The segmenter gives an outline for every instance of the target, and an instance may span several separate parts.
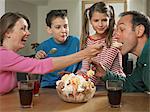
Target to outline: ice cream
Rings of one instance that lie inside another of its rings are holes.
[[[92,77],[95,73],[96,72],[91,69],[87,71],[87,75],[88,77]]]
[[[57,86],[56,87],[58,94],[62,96],[64,100],[68,100],[67,101],[69,100],[70,102],[72,101],[83,102],[87,101],[87,98],[89,97],[93,97],[93,96],[95,92],[96,88],[93,82],[91,82],[89,78],[84,78],[84,76],[80,75],[76,75],[73,73],[69,73],[71,74],[66,74],[60,79],[62,80],[58,80],[56,83]],[[88,97],[87,96],[88,94]]]
[[[112,45],[113,47],[120,48],[123,44],[116,41],[112,43]]]

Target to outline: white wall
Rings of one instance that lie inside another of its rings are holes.
[[[48,35],[46,30],[46,26],[45,21],[46,15],[50,10],[55,9],[66,9],[68,10],[68,14],[70,30],[70,34],[80,36],[81,32],[82,14],[82,0],[48,0],[48,3],[46,4],[41,4],[37,3],[36,5],[32,4],[32,0],[28,3],[29,0],[23,0],[26,2],[21,2],[21,0],[6,0],[6,6],[6,11],[20,11],[22,12],[30,18],[32,24],[31,27],[30,31],[31,30],[32,35],[31,35],[26,47],[21,53],[26,55],[30,54],[34,52],[31,48],[30,45],[32,42],[41,42],[46,39],[47,39]],[[127,0],[128,4],[127,6],[127,10],[136,10],[141,11],[150,15],[150,0]],[[0,8],[0,14],[2,14],[4,13],[4,9],[5,7],[4,2],[0,2],[0,6],[3,8]],[[0,0],[1,1],[5,1],[5,0]],[[149,7],[145,7],[148,6],[149,6]],[[90,0],[92,1],[94,0]]]
[[[147,13],[150,18],[150,0],[147,0]]]
[[[37,9],[35,5],[20,1],[21,0],[4,0],[6,1],[5,5],[6,3],[6,12],[12,11],[13,12],[20,12],[24,14],[28,17],[29,17],[29,18],[31,22],[31,26],[30,30],[31,34],[26,44],[26,47],[18,52],[23,55],[30,55],[35,51],[33,50],[32,50],[30,45],[32,42],[36,42],[37,40]]]
[[[146,14],[147,12],[147,0],[127,0],[128,4],[127,6],[127,10],[133,10],[140,11]]]
[[[0,18],[5,12],[5,0],[0,0]]]
[[[148,9],[147,11],[148,7],[147,8],[148,4],[147,6],[147,0],[128,0],[127,10],[134,10],[142,12],[146,14],[148,14]],[[133,68],[135,68],[137,59],[137,56],[133,55],[134,54],[129,53],[129,59],[132,59],[133,61]],[[148,0],[148,1],[149,1],[150,0]],[[149,4],[149,6],[150,6],[150,5]]]
[[[38,17],[37,15],[38,21],[38,33],[37,31],[38,38],[38,42],[40,42],[46,39],[47,39],[48,35],[46,30],[46,26],[45,21],[46,15],[50,10],[59,9],[67,9],[69,22],[70,34],[80,36],[81,26],[81,4],[80,0],[49,0],[48,4],[46,5],[38,6]]]

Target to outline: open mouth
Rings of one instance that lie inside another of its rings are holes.
[[[26,40],[24,39],[20,40],[23,42],[26,42]]]
[[[63,35],[60,37],[65,38],[67,37],[67,35]]]
[[[25,44],[27,40],[28,39],[24,38],[20,41]]]

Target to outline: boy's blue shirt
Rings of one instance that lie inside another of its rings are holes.
[[[47,56],[47,58],[50,57],[57,57],[69,55],[75,53],[79,51],[80,47],[80,42],[78,37],[72,36],[68,36],[67,40],[62,44],[58,44],[54,41],[53,37],[51,37],[47,40],[43,42],[36,48],[36,52],[40,50],[42,50],[46,52]],[[60,80],[60,77],[58,73],[59,72],[63,70],[65,71],[72,72],[76,72],[80,67],[81,66],[80,63],[77,63],[63,69],[55,71],[56,72],[52,72],[42,76],[41,85],[41,87],[51,86],[55,86],[56,84],[56,82],[59,78]],[[50,51],[52,48],[56,48],[57,50],[54,54],[50,53]]]

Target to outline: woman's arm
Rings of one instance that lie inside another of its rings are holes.
[[[92,57],[99,53],[101,51],[102,45],[98,44],[100,45],[96,44],[98,45],[93,45],[83,50],[71,55],[61,57],[51,58],[44,59],[40,60],[31,58],[24,57],[17,54],[11,51],[9,51],[5,50],[0,52],[1,61],[0,62],[0,71],[6,71],[21,72],[25,72],[39,74],[43,74],[48,73],[53,71],[58,70],[73,64],[79,62],[84,59]]]
[[[101,50],[103,47],[103,45],[99,44],[94,44],[96,45],[92,45],[83,50],[80,51],[76,53],[70,55],[57,58],[52,58],[53,68],[51,71],[54,71],[59,69],[57,68],[61,69],[65,67],[69,66],[75,63],[79,62],[84,59],[87,58],[92,58],[92,57],[97,55],[97,54],[101,52]]]

